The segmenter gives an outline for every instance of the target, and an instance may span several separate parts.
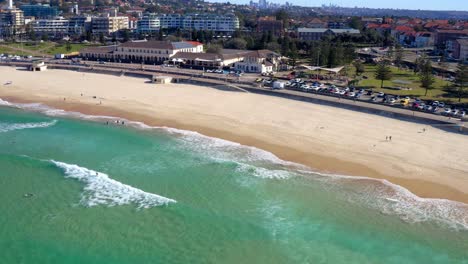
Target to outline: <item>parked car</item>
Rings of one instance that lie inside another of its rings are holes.
[[[457,115],[456,117],[461,118],[462,118],[466,115],[466,111],[460,111]]]
[[[445,108],[443,112],[440,114],[448,116],[450,114],[452,110],[449,108]]]
[[[389,98],[388,102],[389,104],[393,104],[396,103],[396,99],[393,97],[391,98]]]
[[[384,97],[385,95],[385,93],[381,92],[379,92],[377,96],[378,97]]]
[[[450,116],[454,116],[454,117],[458,115],[459,111],[458,109],[453,109],[449,114]]]

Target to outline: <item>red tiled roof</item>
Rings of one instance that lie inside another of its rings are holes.
[[[189,43],[195,46],[204,45],[202,43],[195,41],[183,41]]]
[[[375,23],[371,23],[366,26],[366,27],[370,29],[375,29],[380,27],[380,25]]]
[[[398,26],[394,29],[397,31],[404,32],[410,31],[412,31],[414,30],[410,27],[402,25],[403,26]]]

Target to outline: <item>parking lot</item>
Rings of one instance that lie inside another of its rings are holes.
[[[271,89],[284,89],[300,91],[306,93],[314,93],[352,100],[356,100],[369,102],[377,104],[381,104],[396,107],[403,108],[445,116],[452,118],[458,118],[460,119],[466,116],[467,109],[457,108],[440,101],[424,101],[418,98],[404,97],[398,95],[386,94],[382,92],[374,92],[368,89],[360,89],[352,87],[339,87],[318,82],[309,82],[298,78],[287,81],[276,81],[271,78],[257,78],[255,82]]]

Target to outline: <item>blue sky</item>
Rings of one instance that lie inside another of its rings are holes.
[[[304,6],[319,6],[330,3],[348,7],[352,7],[356,6],[360,7],[381,8],[415,9],[434,10],[451,10],[468,11],[468,0],[289,0],[290,4],[291,3]],[[248,3],[250,0],[229,0],[233,3]],[[278,3],[284,3],[288,0],[269,0],[267,1]],[[213,0],[217,2],[227,2],[227,0]],[[253,0],[254,2],[258,2],[258,0]]]

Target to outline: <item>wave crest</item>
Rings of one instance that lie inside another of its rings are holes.
[[[49,122],[45,122],[17,123],[0,123],[0,133],[2,133],[17,130],[27,129],[40,128],[44,128],[52,126],[56,124],[58,120],[53,120]]]
[[[75,165],[51,160],[54,165],[63,170],[67,178],[74,178],[86,184],[81,200],[82,204],[90,207],[99,205],[114,206],[118,205],[135,204],[139,209],[165,205],[176,202],[175,200],[151,193],[146,192],[137,188],[127,185],[110,178],[106,174]]]

